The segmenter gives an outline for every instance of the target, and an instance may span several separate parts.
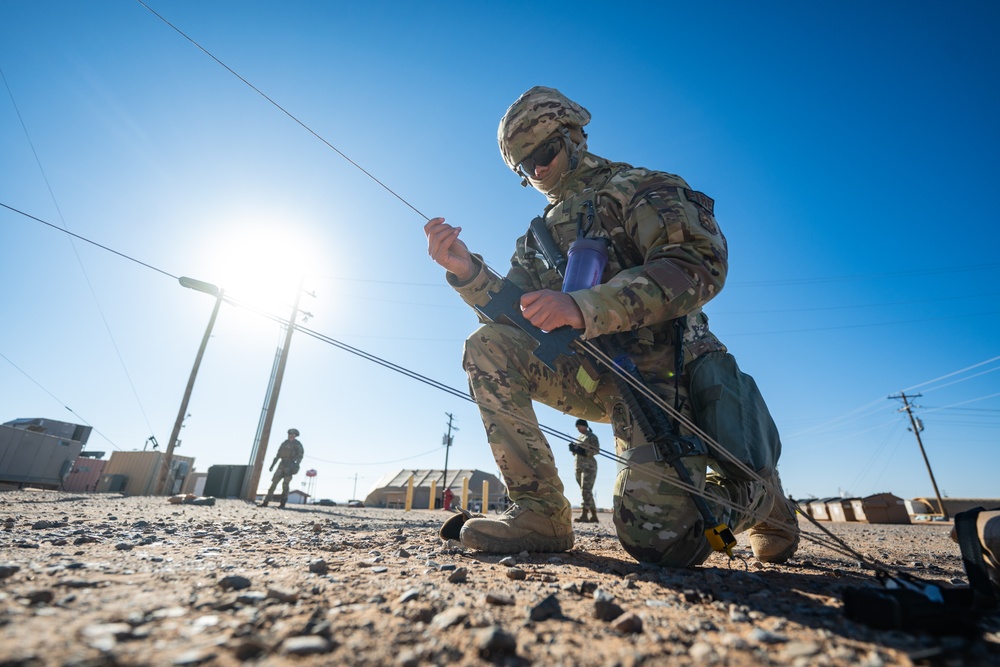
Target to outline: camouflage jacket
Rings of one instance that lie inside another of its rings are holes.
[[[545,210],[545,223],[564,256],[582,221],[586,237],[609,240],[609,260],[599,286],[570,293],[584,315],[585,328],[580,337],[587,339],[614,333],[618,344],[628,350],[639,367],[663,366],[672,355],[674,336],[672,320],[687,315],[684,337],[686,363],[706,351],[726,349],[708,330],[708,321],[701,309],[724,286],[728,265],[727,243],[714,218],[714,202],[708,197],[690,189],[682,177],[609,161],[584,150],[578,167],[565,175],[553,200]],[[518,239],[507,278],[523,290],[561,289],[562,279],[528,233]],[[488,291],[497,291],[501,280],[476,257],[479,265],[473,277],[463,283],[450,273],[447,278],[469,305],[482,305],[489,301]],[[593,224],[585,228],[591,204],[594,212]]]
[[[277,462],[279,468],[294,474],[298,471],[301,461],[304,456],[304,448],[301,442],[294,440],[286,439],[280,446],[272,463],[272,469]]]
[[[592,458],[596,456],[600,450],[598,438],[590,429],[586,432],[579,435],[574,444],[584,453],[574,453],[578,461],[581,458]]]

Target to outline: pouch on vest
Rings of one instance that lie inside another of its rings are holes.
[[[718,449],[714,443],[765,479],[775,468],[781,449],[778,431],[756,384],[752,377],[740,371],[733,356],[724,352],[716,351],[703,354],[688,365],[689,393],[696,424],[715,441],[708,444],[713,467],[724,477],[742,480],[755,479],[729,461]]]

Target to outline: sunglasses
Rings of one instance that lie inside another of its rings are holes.
[[[535,173],[535,168],[539,166],[543,167],[548,166],[563,148],[563,139],[561,135],[555,135],[548,139],[531,152],[531,154],[520,163],[520,169],[526,174],[533,177]]]

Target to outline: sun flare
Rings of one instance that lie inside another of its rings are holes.
[[[288,225],[264,222],[251,224],[243,222],[238,230],[232,230],[214,245],[212,263],[218,286],[228,295],[269,311],[279,313],[293,302],[300,283],[307,278],[312,263],[310,242]]]

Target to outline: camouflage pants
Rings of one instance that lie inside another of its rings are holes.
[[[279,500],[283,507],[287,501],[290,483],[294,473],[290,470],[280,466],[274,473],[270,487],[264,499],[265,502],[269,502],[273,497],[274,492],[279,482],[282,482],[282,491]]]
[[[597,463],[594,457],[588,457],[578,456],[576,467],[576,480],[581,489],[582,503],[582,509],[585,514],[588,510],[596,516],[596,505],[593,492],[597,471]]]
[[[553,372],[532,355],[536,343],[522,331],[506,325],[485,324],[469,337],[465,344],[464,363],[473,396],[478,402],[491,449],[512,500],[529,509],[569,520],[569,504],[551,450],[538,425],[532,399],[580,419],[613,424],[617,453],[647,444],[632,419],[609,374],[602,375],[595,391],[589,394],[576,379],[580,360],[571,356],[559,356]],[[681,567],[697,565],[707,558],[711,549],[704,535],[704,522],[688,493],[676,486],[677,474],[668,464],[652,462],[621,468],[614,489],[614,521],[618,537],[626,551],[639,561]],[[703,490],[715,517],[739,533],[756,523],[753,514],[766,513],[773,499],[765,493],[761,482],[730,479],[709,472],[707,455],[682,459],[696,487]],[[652,389],[672,406],[674,402],[674,384],[661,369],[672,369],[672,349],[656,349],[632,358]],[[718,501],[727,501],[743,510],[729,510]],[[685,394],[685,381],[678,388]]]

